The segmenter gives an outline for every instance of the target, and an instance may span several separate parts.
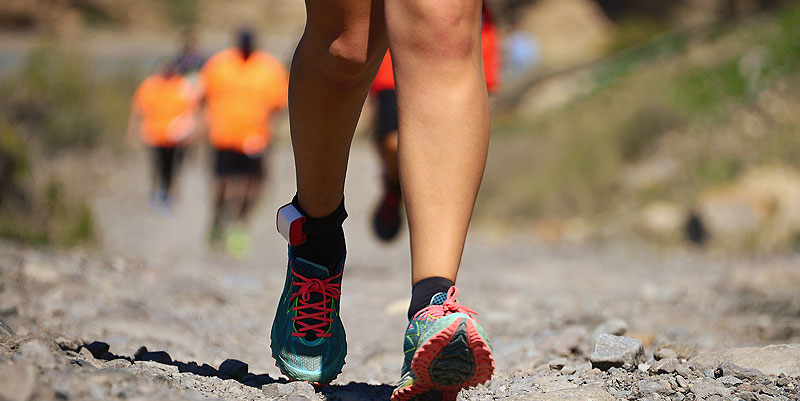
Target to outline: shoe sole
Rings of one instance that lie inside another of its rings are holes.
[[[471,319],[463,318],[456,320],[447,327],[434,335],[417,350],[412,361],[411,368],[417,379],[414,384],[397,390],[391,397],[391,401],[454,401],[460,390],[476,386],[489,380],[493,374],[494,363],[489,346],[478,333]]]

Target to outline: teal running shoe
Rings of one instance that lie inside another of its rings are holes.
[[[454,401],[461,389],[469,388],[488,381],[493,374],[494,364],[490,344],[485,332],[474,317],[476,313],[457,301],[458,290],[453,285],[447,293],[441,292],[433,296],[429,305],[416,314],[410,322],[405,334],[404,347],[405,356],[401,378],[391,397],[391,401]]]
[[[340,299],[340,289],[345,259],[344,254],[334,272],[321,265],[294,256],[294,248],[289,245],[287,274],[285,285],[272,326],[271,337],[271,350],[277,366],[290,380],[304,381],[321,385],[329,383],[337,377],[345,363],[346,347],[345,331],[339,316]]]

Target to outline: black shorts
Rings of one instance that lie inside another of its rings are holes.
[[[377,93],[377,105],[376,140],[381,140],[388,134],[398,130],[398,116],[396,90],[389,90],[383,90]]]
[[[228,150],[221,150],[215,149],[214,173],[218,176],[254,176],[261,177],[263,174],[263,154],[253,155],[248,155],[239,152]]]

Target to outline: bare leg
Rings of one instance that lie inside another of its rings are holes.
[[[443,277],[455,282],[472,211],[484,169],[488,146],[489,131],[488,98],[481,57],[480,32],[481,4],[479,0],[444,1],[440,0],[404,0],[385,3],[387,28],[397,86],[399,114],[399,166],[411,237],[413,284],[429,277]]]
[[[293,58],[289,91],[289,112],[297,178],[298,199],[305,213],[311,217],[323,217],[334,211],[342,200],[346,170],[352,136],[370,85],[376,73],[386,49],[383,0],[306,0],[308,19],[304,33]]]

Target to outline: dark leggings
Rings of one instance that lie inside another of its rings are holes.
[[[184,155],[185,149],[180,147],[153,147],[154,183],[156,188],[164,191],[165,195],[169,195],[172,185],[174,177],[182,161]]]

